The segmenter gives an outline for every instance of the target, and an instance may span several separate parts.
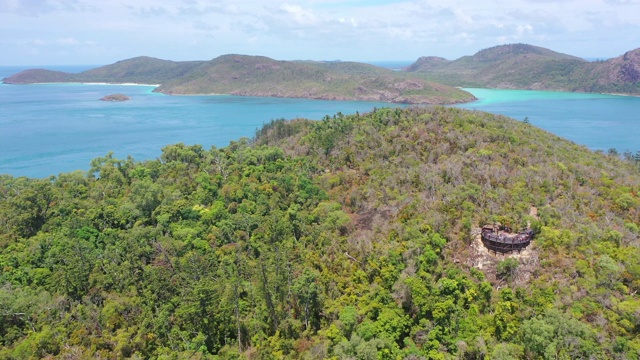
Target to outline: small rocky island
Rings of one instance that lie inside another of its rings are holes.
[[[105,101],[109,101],[118,102],[127,101],[131,99],[127,96],[123,94],[111,94],[101,98],[100,100]]]

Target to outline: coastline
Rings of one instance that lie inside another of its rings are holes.
[[[501,88],[479,87],[473,87],[455,86],[454,88],[466,91],[470,93],[473,90],[494,90],[521,91],[557,93],[563,93],[587,95],[601,95],[640,98],[640,94],[618,93],[605,93],[593,92],[571,91],[551,89],[537,89],[515,88]],[[163,84],[150,84],[129,82],[121,83],[99,82],[42,82],[23,84],[13,84],[0,81],[0,85],[60,85],[64,84],[75,85],[106,85],[129,86],[143,86],[154,87],[154,90],[160,87]],[[278,97],[282,98],[282,96],[244,95],[221,93],[197,93],[191,94],[169,93],[158,91],[153,92],[171,96],[242,96],[265,97]],[[332,99],[309,97],[283,97],[286,98],[296,98],[322,100],[355,101],[372,101],[365,99]],[[474,102],[481,99],[476,98],[468,101],[457,101],[449,103],[444,103],[441,105],[454,105]],[[393,104],[418,105],[434,105],[429,103],[406,103],[389,101],[385,101]]]
[[[478,100],[471,102],[479,106],[486,106],[494,104],[518,101],[529,101],[569,99],[579,100],[612,98],[619,97],[627,97],[636,98],[640,96],[632,95],[589,92],[577,92],[554,90],[541,90],[519,89],[487,88],[463,88],[461,89],[470,93]],[[488,99],[485,93],[491,93]],[[494,95],[498,93],[502,94],[499,97]]]
[[[517,88],[502,88],[480,87],[470,87],[456,86],[455,88],[470,92],[474,90],[509,91],[525,91],[533,93],[551,93],[560,94],[564,93],[568,94],[585,95],[599,95],[610,96],[633,97],[640,97],[640,94],[624,93],[617,93],[595,92],[577,91],[573,91],[553,89],[539,89]]]
[[[361,101],[365,102],[376,101],[392,105],[427,106],[441,105],[448,106],[469,103],[479,100],[475,97],[468,100],[458,100],[442,102],[424,102],[381,100],[352,97],[318,96],[319,97],[303,96],[280,96],[273,94],[268,95],[262,94],[242,94],[220,93],[198,93],[188,94],[167,92],[158,90],[162,84],[149,84],[128,82],[124,83],[94,82],[43,82],[23,84],[13,84],[0,82],[3,85],[77,85],[132,86],[139,86],[152,87],[151,92],[169,96],[183,96],[187,97],[194,96],[246,96],[251,97],[274,98],[304,99],[311,100],[336,101]]]
[[[235,96],[231,94],[219,93],[199,93],[191,94],[171,93],[167,93],[160,91],[156,91],[156,93],[163,94],[163,95],[184,97],[195,96]],[[239,95],[234,95],[237,96],[241,96]]]
[[[411,106],[449,106],[470,103],[479,100],[475,97],[467,101],[461,100],[463,101],[456,100],[449,102],[422,102],[400,101],[373,99],[350,97],[334,97],[330,96],[326,97],[318,96],[284,96],[273,94],[244,94],[222,93],[195,93],[191,94],[175,93],[170,93],[154,90],[153,92],[170,96],[190,97],[207,96],[239,96],[244,97],[267,98],[292,99],[317,100],[320,101],[350,101],[373,102],[379,102],[392,105]]]
[[[374,107],[405,106],[409,105],[362,101],[337,102],[333,101],[304,102],[302,98],[295,101],[280,101],[275,97],[265,100],[261,97],[218,94],[214,95],[181,95],[172,99],[152,92],[150,86],[133,88],[87,85],[89,91],[84,90],[82,84],[56,87],[59,83],[46,86],[21,87],[0,86],[0,100],[3,110],[3,129],[0,139],[0,172],[11,173],[17,176],[47,176],[62,171],[86,168],[91,159],[105,154],[110,150],[118,150],[117,155],[123,158],[130,155],[137,159],[152,159],[158,156],[156,150],[170,143],[181,142],[220,146],[244,136],[249,136],[271,119],[304,117],[319,120],[327,114],[365,112]],[[505,99],[505,91],[488,89],[480,97],[480,101],[450,105],[467,109],[495,113],[521,120],[527,117],[532,125],[595,150],[618,149],[621,153],[627,150],[635,152],[638,148],[636,111],[640,98],[605,95],[586,96],[559,92],[547,92],[552,98],[530,97],[531,92],[523,91]],[[95,106],[97,98],[111,92],[127,93],[135,102],[134,106]],[[65,131],[59,132],[60,119],[65,119]],[[78,100],[94,105],[78,107]],[[31,119],[38,119],[38,126],[29,126]]]
[[[134,83],[126,82],[128,83],[114,83],[98,82],[94,83],[90,82],[83,82],[78,84],[89,85],[110,85],[131,86],[149,86],[158,87],[162,85],[160,84],[154,84]]]
[[[64,81],[52,82],[38,82],[30,83],[14,84],[5,82],[3,78],[0,82],[0,84],[5,85],[62,85],[66,84],[75,85],[108,85],[131,86],[149,86],[157,88],[161,86],[161,84],[151,84],[128,82],[121,83],[113,82],[73,82],[75,81],[68,82]]]
[[[59,85],[67,84],[76,85],[107,85],[128,86],[146,86],[158,88],[161,84],[154,84],[132,83],[119,83],[97,82],[42,82],[43,83],[20,84],[23,85],[52,85],[50,84]],[[7,84],[9,85],[15,85],[13,84]]]
[[[603,95],[621,96],[624,97],[640,97],[640,94],[634,94],[616,93],[603,93]]]

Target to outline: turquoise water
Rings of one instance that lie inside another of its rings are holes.
[[[200,144],[207,148],[213,146],[222,147],[242,137],[252,137],[257,129],[273,119],[302,117],[316,120],[340,112],[347,114],[370,111],[375,107],[382,107],[390,105],[379,102],[335,101],[227,96],[168,96],[152,92],[153,86],[58,84],[15,85],[0,84],[0,174],[10,174],[16,176],[45,177],[79,169],[88,170],[91,159],[113,152],[117,158],[125,158],[129,155],[138,160],[153,159],[160,155],[162,147],[172,143]],[[126,102],[104,102],[97,99],[112,93],[124,93],[132,99]],[[0,78],[10,75],[4,74],[0,73]]]
[[[622,96],[597,94],[539,91],[480,89],[465,89],[477,97],[479,101],[458,105],[463,108],[480,110],[509,116],[518,120],[528,119],[530,123],[557,135],[588,147],[593,150],[606,150],[614,148],[621,152],[628,151],[636,152],[640,150],[640,97]]]
[[[125,158],[129,155],[138,160],[153,159],[159,156],[163,146],[174,143],[201,144],[206,148],[213,146],[222,147],[242,137],[250,137],[265,123],[273,119],[302,117],[316,119],[339,112],[346,114],[371,111],[374,107],[398,106],[379,102],[335,101],[227,96],[169,96],[153,93],[151,86],[61,84],[13,85],[0,84],[0,174],[10,174],[16,176],[45,177],[79,169],[88,171],[90,160],[113,151],[116,157]],[[523,91],[467,89],[480,99],[460,107],[503,114],[521,120],[528,116],[530,123],[593,149],[615,148],[621,151],[640,151],[640,98],[604,95]],[[131,97],[130,101],[118,103],[97,101],[101,97],[114,93],[123,93]],[[0,78],[13,74],[21,68],[0,68]],[[65,67],[61,70],[73,72],[95,67]]]

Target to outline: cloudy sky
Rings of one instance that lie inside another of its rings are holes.
[[[473,54],[484,48],[507,43],[527,43],[578,56],[590,58],[615,57],[640,46],[640,0],[302,0],[0,0],[0,65],[18,65],[107,64],[123,59],[144,55],[173,60],[204,60],[231,53],[266,56],[281,60],[299,59],[369,61],[414,60],[421,56],[436,55],[451,59]]]

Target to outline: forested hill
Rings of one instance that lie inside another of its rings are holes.
[[[605,61],[588,62],[580,58],[543,48],[525,44],[510,44],[485,49],[472,56],[466,56],[453,61],[435,57],[422,57],[404,70],[410,73],[420,73],[425,75],[427,79],[454,86],[518,89],[552,90],[608,93],[640,94],[640,48],[630,51],[619,57]]]
[[[193,61],[177,62],[146,57],[137,57],[76,74],[39,69],[27,70],[2,80],[9,84],[25,84],[55,82],[89,82],[158,84],[156,91],[168,94],[219,94],[340,100],[364,100],[402,103],[447,104],[471,101],[475,99],[472,95],[462,90],[425,80],[420,76],[390,70],[362,63],[344,62],[280,61],[260,56],[224,55],[209,61]]]
[[[635,359],[640,353],[640,250],[640,163],[591,151],[522,122],[481,112],[439,107],[433,108],[379,109],[369,114],[327,117],[321,121],[273,121],[258,132],[254,141],[240,140],[218,150],[180,144],[165,147],[157,161],[116,160],[110,155],[92,161],[90,171],[64,174],[45,180],[0,176],[0,359],[68,358],[433,359],[539,359]],[[531,247],[518,257],[478,255],[473,236],[480,225],[499,222],[518,229],[530,222],[537,235]]]

